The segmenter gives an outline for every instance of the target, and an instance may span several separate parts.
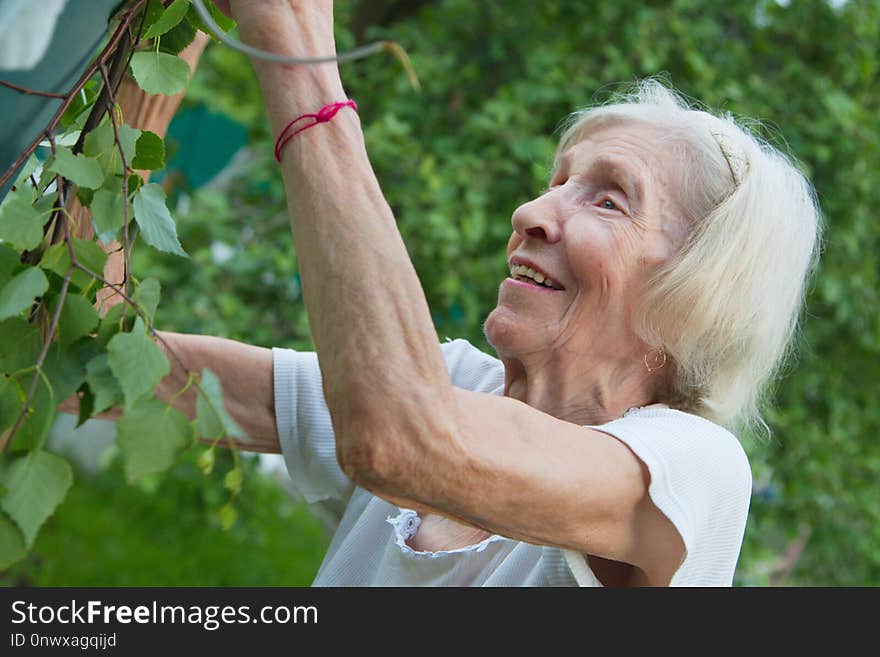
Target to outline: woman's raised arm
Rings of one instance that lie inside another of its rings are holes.
[[[456,403],[426,299],[392,213],[369,162],[358,116],[351,108],[343,108],[331,121],[298,134],[281,151],[281,165],[308,319],[323,376],[325,399],[331,412],[340,457],[345,467],[367,457],[372,445],[362,437],[367,426],[377,424],[388,428],[388,419],[432,428],[453,422],[448,413]],[[332,2],[327,0],[299,3],[282,0],[235,0],[230,4],[244,42],[280,54],[295,57],[334,54]],[[336,63],[301,66],[290,66],[254,60],[273,134],[280,135],[291,120],[346,98]]]
[[[189,372],[200,372],[207,367],[216,374],[221,383],[226,409],[249,437],[249,442],[236,442],[236,446],[249,451],[273,453],[281,453],[275,420],[272,350],[219,337],[159,331],[162,340],[157,343],[167,355],[172,370],[160,383],[156,391],[157,396],[166,401],[173,400],[173,405],[191,420],[195,418],[198,392],[194,386],[189,386],[182,394],[178,394],[186,385]],[[60,406],[61,411],[76,414],[78,410],[78,399],[74,394]],[[122,409],[117,407],[97,415],[100,419],[117,420],[122,414]],[[213,443],[213,439],[199,438],[204,442]]]
[[[180,360],[167,353],[172,370],[162,381],[157,390],[157,396],[165,400],[174,399],[174,406],[190,419],[195,419],[198,390],[192,386],[175,398],[176,394],[186,385],[187,372],[200,372],[206,367],[216,374],[221,383],[226,410],[250,438],[250,443],[236,442],[236,446],[247,451],[281,453],[275,422],[273,387],[273,362],[271,349],[213,336],[158,332]],[[203,442],[214,441],[200,437]],[[166,349],[160,340],[159,345]]]

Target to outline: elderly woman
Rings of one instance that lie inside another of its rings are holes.
[[[561,140],[548,189],[514,211],[507,253],[510,272],[483,327],[497,359],[460,340],[439,343],[419,281],[369,162],[357,114],[353,106],[336,106],[332,118],[281,142],[279,152],[315,353],[261,348],[212,337],[163,334],[191,370],[211,367],[222,377],[229,409],[253,438],[243,449],[283,452],[290,475],[307,500],[334,508],[340,521],[314,585],[731,585],[743,537],[751,491],[750,463],[730,428],[759,424],[758,402],[792,338],[819,237],[819,215],[811,186],[786,157],[726,119],[692,109],[664,86],[649,80],[621,101],[575,114]],[[332,3],[325,0],[296,7],[287,0],[232,0],[243,41],[293,57],[334,52]],[[285,66],[254,60],[274,134],[281,136],[290,120],[346,99],[336,65]],[[170,398],[186,379],[182,368],[164,380],[161,392]],[[188,393],[174,402],[193,415],[194,400]]]

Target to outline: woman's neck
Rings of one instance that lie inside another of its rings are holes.
[[[622,416],[629,408],[647,405],[658,401],[662,381],[656,372],[649,373],[640,357],[633,353],[621,358],[595,357],[570,359],[532,355],[517,358],[501,357],[505,367],[504,395],[516,399],[560,419],[582,425],[599,425]]]

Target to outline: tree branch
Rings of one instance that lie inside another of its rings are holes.
[[[123,199],[123,236],[124,240],[123,249],[123,275],[122,288],[128,293],[130,262],[130,254],[128,204],[128,175],[131,170],[128,164],[119,135],[114,109],[116,105],[114,87],[111,83],[110,77],[105,66],[101,63],[100,72],[104,83],[104,87],[108,94],[106,101],[115,140],[123,167],[122,191]]]
[[[76,95],[95,74],[101,64],[106,64],[107,60],[115,53],[122,39],[127,33],[127,28],[137,13],[148,0],[137,0],[130,9],[124,14],[120,24],[111,37],[109,42],[93,64],[89,66],[83,74],[65,96],[61,104],[49,123],[25,149],[0,178],[0,188],[4,185],[25,162],[30,155],[35,151],[44,135],[52,133],[63,115],[72,102]]]
[[[60,175],[56,175],[56,182],[58,197],[57,203],[62,210],[59,214],[60,220],[65,226],[66,238],[71,259],[71,263],[68,267],[59,294],[57,305],[35,366],[35,371],[30,384],[23,407],[10,431],[6,432],[0,439],[0,453],[4,453],[27,416],[34,398],[38,381],[42,374],[42,368],[58,327],[61,312],[68,293],[70,281],[74,266],[75,256],[70,237],[69,226],[64,208],[67,202],[64,196],[64,189]],[[54,152],[55,146],[54,139],[50,137],[50,144]]]
[[[12,83],[4,80],[0,80],[0,85],[4,86],[25,94],[60,99],[64,99],[68,96],[65,94],[41,91],[35,90]]]

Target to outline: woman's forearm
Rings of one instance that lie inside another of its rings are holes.
[[[156,392],[158,397],[167,401],[173,399],[173,405],[191,420],[196,416],[198,389],[190,385],[183,394],[178,394],[187,382],[188,372],[201,373],[204,368],[212,370],[222,385],[225,408],[251,440],[246,443],[235,443],[242,449],[260,452],[281,452],[275,422],[272,350],[214,336],[184,334],[163,331],[159,333],[167,347],[160,341],[160,345],[166,353],[172,370],[161,382]],[[198,436],[207,442],[211,439]],[[171,355],[168,348],[176,355]]]
[[[351,435],[363,435],[370,425],[387,429],[438,426],[447,418],[444,412],[453,404],[452,391],[424,294],[390,209],[382,193],[367,156],[358,116],[346,107],[332,121],[300,133],[284,149],[281,164],[306,307],[325,385],[325,395],[339,442]],[[335,64],[289,67],[254,60],[274,135],[278,135],[290,119],[346,97]],[[279,12],[278,20],[251,24],[244,15],[238,20],[244,39],[292,56],[333,51],[332,21],[307,23],[290,12]]]
[[[168,358],[171,369],[169,374],[163,378],[155,392],[158,398],[170,402],[190,420],[196,419],[198,391],[194,385],[187,386],[189,372],[200,373],[207,367],[220,379],[226,409],[251,440],[247,442],[235,442],[236,446],[251,451],[279,453],[280,447],[275,420],[272,350],[222,338],[159,331],[162,340],[157,343]],[[79,398],[74,394],[60,405],[61,412],[78,414]],[[117,420],[124,414],[122,407],[113,407],[95,416],[100,419]],[[213,442],[213,438],[198,436],[205,442]]]

